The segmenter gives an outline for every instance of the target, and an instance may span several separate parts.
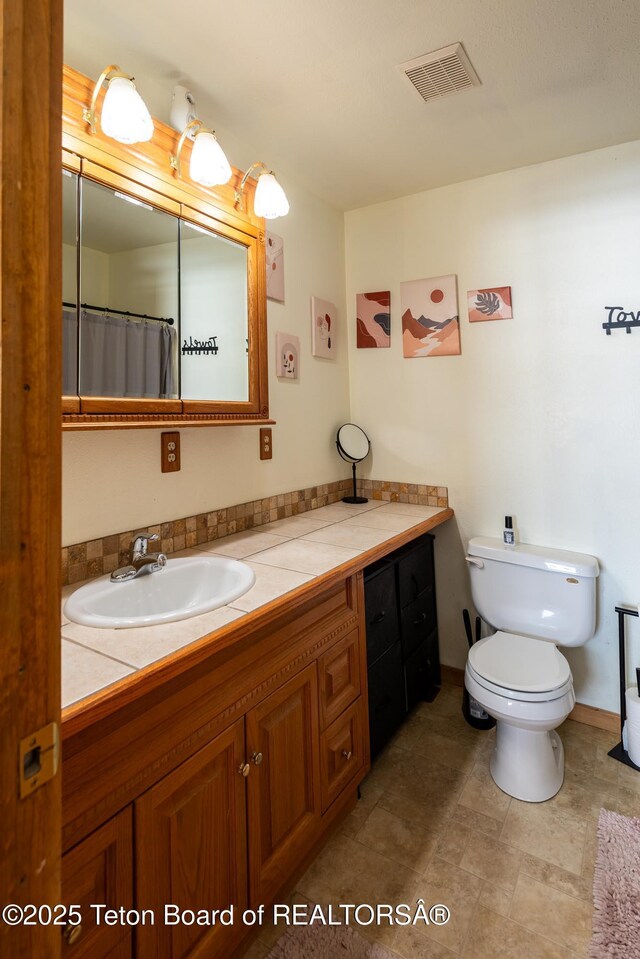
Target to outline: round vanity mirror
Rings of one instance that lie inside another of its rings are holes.
[[[353,490],[353,495],[344,497],[342,501],[346,503],[361,504],[368,502],[367,498],[357,496],[356,485],[356,465],[368,456],[371,446],[369,438],[362,428],[352,423],[345,423],[338,429],[336,437],[336,444],[338,452],[342,459],[352,464]]]

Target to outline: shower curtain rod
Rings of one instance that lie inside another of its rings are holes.
[[[128,311],[113,309],[107,307],[91,305],[86,303],[82,303],[80,308],[98,312],[128,316],[160,322],[170,325],[174,325],[174,319],[154,316]],[[77,309],[77,304],[63,301],[63,307]]]

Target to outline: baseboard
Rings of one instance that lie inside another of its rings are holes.
[[[619,732],[620,728],[620,714],[608,711],[592,706],[577,703],[569,716],[571,720],[606,730],[612,732]]]
[[[618,732],[620,727],[620,717],[618,713],[608,711],[592,706],[576,703],[569,717],[573,721],[603,729],[612,732]],[[464,670],[459,668],[441,665],[442,680],[444,684],[464,687]]]

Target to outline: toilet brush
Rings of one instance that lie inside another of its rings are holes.
[[[473,728],[484,730],[493,728],[496,724],[496,720],[488,714],[476,700],[471,698],[465,684],[463,691],[462,711],[465,719]],[[468,643],[470,650],[474,643],[470,615],[466,607],[463,611],[463,620]],[[481,637],[481,618],[477,615],[475,623],[475,642],[479,641]]]

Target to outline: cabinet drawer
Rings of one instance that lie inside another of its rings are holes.
[[[398,642],[380,658],[376,664],[368,670],[368,688],[371,756],[372,760],[391,737],[406,714],[406,704],[401,643]]]
[[[430,536],[425,536],[412,545],[398,560],[397,566],[398,574],[398,586],[400,606],[403,608],[412,602],[424,591],[434,585],[433,541]]]
[[[319,658],[319,700],[321,728],[325,728],[339,716],[360,694],[361,683],[360,678],[359,634],[357,630],[345,637]]]
[[[365,579],[365,603],[367,658],[369,666],[373,665],[386,650],[390,648],[399,638],[399,626],[397,608],[395,570],[393,565],[389,564],[381,568]]]
[[[322,808],[323,814],[331,804],[364,765],[364,728],[362,710],[362,702],[359,698],[355,703],[340,716],[321,736],[321,788]]]
[[[430,637],[423,642],[405,662],[405,678],[407,702],[407,709],[412,709],[419,701],[424,700],[430,701],[434,694],[434,687],[440,684],[440,674],[438,640],[437,630]]]
[[[403,653],[405,658],[411,655],[432,632],[436,626],[436,617],[435,594],[433,588],[430,588],[402,610],[402,625],[401,629]]]
[[[71,927],[63,932],[61,956],[76,959],[105,959],[112,956],[123,957],[130,953],[129,930],[126,926],[96,925],[95,915],[89,904],[104,904],[110,908],[133,908],[133,862],[132,812],[128,807],[69,851],[62,859],[62,902],[67,905],[79,905],[82,913],[81,929],[70,936]]]

